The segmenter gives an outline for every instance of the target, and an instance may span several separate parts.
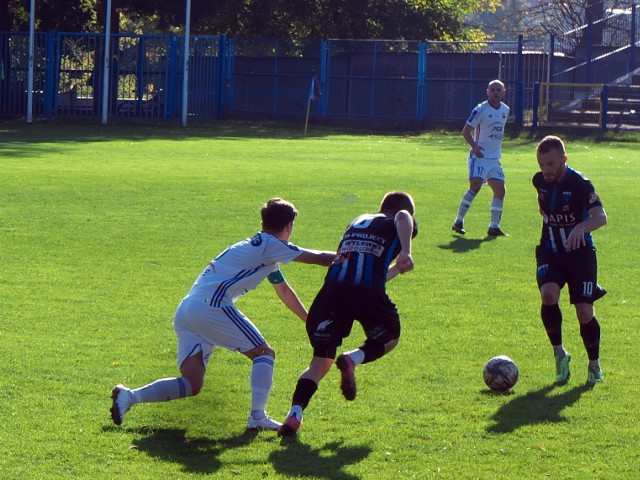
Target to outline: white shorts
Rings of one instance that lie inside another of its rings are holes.
[[[469,181],[473,178],[479,178],[483,179],[485,183],[489,180],[493,179],[503,181],[504,183],[505,177],[501,163],[499,159],[494,159],[478,158],[471,154],[468,159],[469,177]]]
[[[210,307],[207,302],[183,300],[177,308],[174,319],[174,330],[178,339],[177,360],[178,368],[189,357],[201,351],[203,355],[204,364],[206,368],[211,354],[218,346],[234,351],[245,352],[263,345],[266,341],[253,323],[232,304],[224,305],[220,308]]]

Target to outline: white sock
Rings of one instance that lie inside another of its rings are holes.
[[[177,378],[169,378],[161,379],[132,391],[136,403],[161,402],[168,401],[191,396],[192,392],[191,385],[187,379],[183,377]]]
[[[251,415],[257,420],[263,417],[265,413],[266,406],[272,385],[273,381],[274,363],[274,358],[267,355],[263,355],[253,359],[253,364],[250,377],[251,391]]]
[[[301,422],[303,417],[303,411],[301,406],[299,405],[293,405],[287,415],[287,418],[294,416],[297,420]]]
[[[490,228],[499,228],[500,224],[501,217],[503,209],[503,200],[493,197],[490,207]]]
[[[474,199],[477,194],[470,189],[466,191],[461,200],[455,222],[462,222]]]
[[[358,349],[349,352],[345,352],[345,355],[348,355],[352,360],[356,366],[361,364],[364,360],[365,356],[365,354],[362,350]]]

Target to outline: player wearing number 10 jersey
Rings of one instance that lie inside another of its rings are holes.
[[[575,307],[580,326],[580,332],[589,360],[587,381],[592,384],[603,381],[599,360],[600,338],[600,327],[592,304],[606,293],[597,283],[597,258],[591,232],[606,224],[607,218],[601,202],[591,182],[582,174],[568,166],[564,144],[560,138],[548,135],[537,145],[537,158],[540,169],[533,177],[533,184],[537,191],[540,212],[543,218],[541,241],[536,249],[537,281],[541,295],[541,318],[554,352],[556,364],[556,381],[564,384],[570,377],[569,361],[571,356],[564,350],[562,340],[562,314],[558,304],[561,289],[567,284],[571,302]]]

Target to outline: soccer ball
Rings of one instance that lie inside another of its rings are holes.
[[[483,378],[485,383],[491,390],[499,392],[508,392],[516,383],[519,376],[519,371],[517,366],[513,360],[504,355],[492,357],[485,365],[483,371]]]

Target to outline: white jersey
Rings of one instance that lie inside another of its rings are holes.
[[[483,148],[483,152],[484,158],[489,160],[493,159],[498,160],[501,158],[501,149],[504,130],[509,112],[509,107],[505,104],[501,102],[498,108],[493,107],[487,100],[477,105],[471,113],[466,123],[468,125],[475,128],[475,140],[478,145]],[[471,150],[470,156],[476,157]]]
[[[217,256],[204,270],[195,282],[184,300],[206,302],[209,306],[218,308],[232,303],[245,293],[254,288],[271,273],[278,271],[280,263],[286,264],[299,256],[303,251],[293,244],[279,240],[270,234],[263,232],[259,232],[251,238],[248,238],[231,246]]]

